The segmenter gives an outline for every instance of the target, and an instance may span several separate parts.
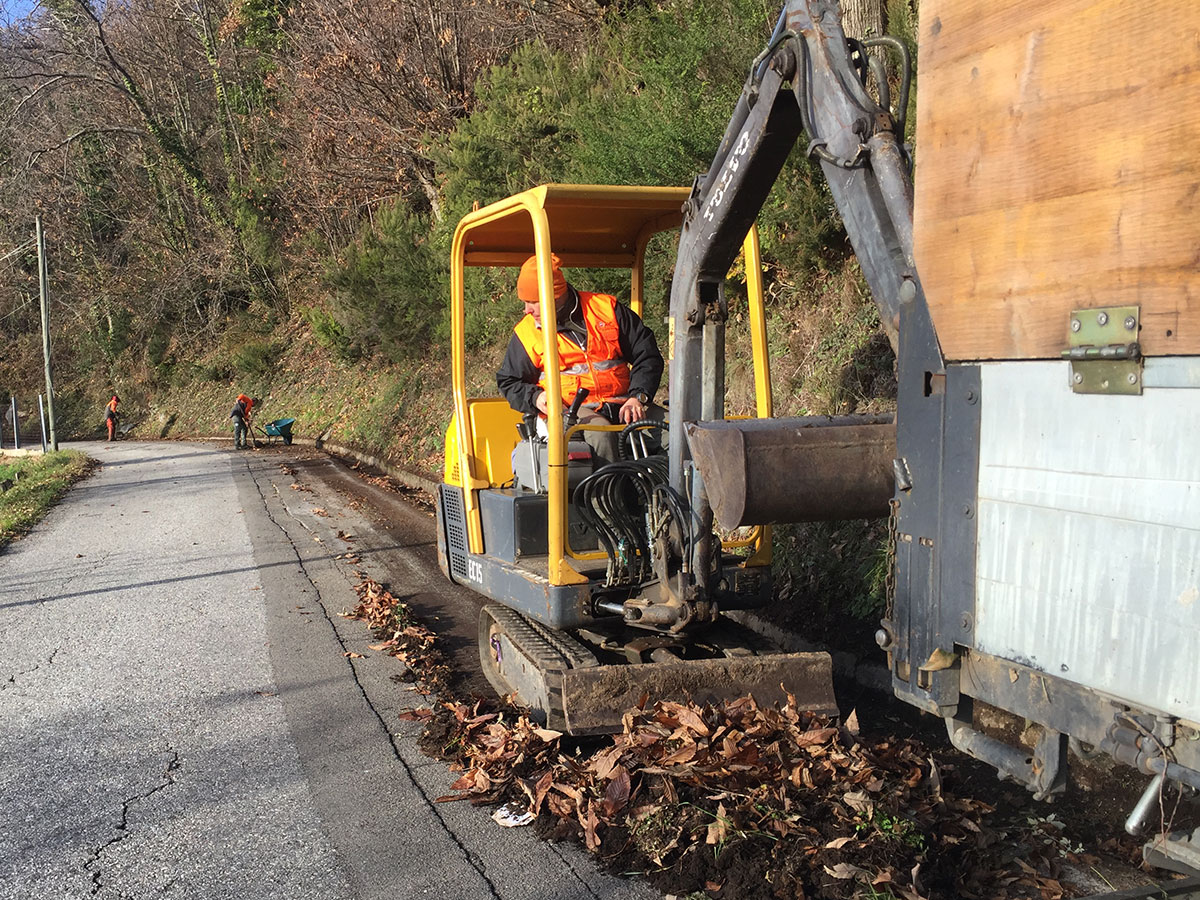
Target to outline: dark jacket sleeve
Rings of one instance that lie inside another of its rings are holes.
[[[523,414],[536,412],[536,398],[541,389],[538,385],[541,374],[540,370],[534,365],[520,339],[514,334],[510,340],[504,359],[497,373],[496,379],[498,388],[514,409]]]
[[[619,332],[619,345],[623,359],[630,364],[630,396],[644,390],[652,400],[659,387],[664,367],[664,360],[659,350],[654,332],[628,307],[618,303],[615,314]]]

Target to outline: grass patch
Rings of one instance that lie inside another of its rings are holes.
[[[59,451],[41,456],[0,456],[0,483],[10,483],[8,489],[0,493],[0,548],[32,528],[75,482],[88,475],[98,463],[78,451]]]

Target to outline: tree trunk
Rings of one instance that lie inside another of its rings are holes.
[[[843,30],[847,37],[862,40],[880,36],[885,33],[886,15],[886,0],[841,0],[843,15]],[[888,71],[886,50],[876,47],[867,52]]]
[[[885,0],[842,0],[841,5],[843,13],[843,28],[846,36],[861,39],[881,36],[884,32],[885,18]]]

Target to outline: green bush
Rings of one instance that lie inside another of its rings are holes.
[[[234,369],[238,374],[258,378],[268,378],[274,370],[281,353],[281,348],[272,342],[249,342],[236,349],[233,353],[232,361]]]
[[[429,242],[429,222],[424,218],[397,205],[380,209],[374,227],[366,227],[359,238],[327,270],[327,280],[333,291],[333,314],[349,352],[396,361],[442,337],[448,279],[446,264]]]
[[[330,351],[341,360],[349,362],[357,360],[360,355],[349,338],[346,330],[332,313],[317,307],[310,307],[303,310],[303,317],[312,330],[317,342]]]
[[[592,183],[686,185],[711,162],[754,58],[766,42],[777,11],[753,0],[682,0],[672,3],[649,4],[629,8],[622,18],[612,18],[594,52],[593,67],[603,77],[590,87],[585,97],[564,112],[568,129],[581,137],[574,149],[571,167],[578,180]],[[617,63],[601,64],[603,58]]]
[[[818,522],[776,526],[774,532],[775,569],[778,592],[769,610],[770,619],[784,627],[791,628],[810,638],[837,648],[867,655],[877,652],[872,635],[885,610],[887,565],[887,522],[873,521]]]
[[[406,402],[419,399],[424,386],[408,372],[384,378],[382,388],[372,398],[366,409],[359,412],[347,430],[347,435],[353,443],[371,452],[379,452],[385,450],[395,434],[405,428]]]
[[[541,43],[529,43],[519,48],[505,64],[491,68],[476,85],[476,103],[471,115],[461,120],[452,133],[432,137],[430,153],[437,166],[443,189],[446,227],[450,228],[478,202],[481,206],[541,183],[572,180],[572,147],[584,139],[571,128],[571,109],[586,99],[600,75],[594,55],[584,50],[576,56],[552,50]]]
[[[127,306],[109,301],[101,301],[92,306],[91,312],[93,323],[92,333],[96,344],[101,350],[107,360],[110,364],[129,347],[134,325],[134,314]]]

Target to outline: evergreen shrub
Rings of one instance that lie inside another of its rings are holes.
[[[397,362],[443,336],[448,280],[446,264],[431,244],[427,219],[396,204],[381,209],[375,219],[327,270],[327,281],[332,290],[332,313],[350,352]]]

